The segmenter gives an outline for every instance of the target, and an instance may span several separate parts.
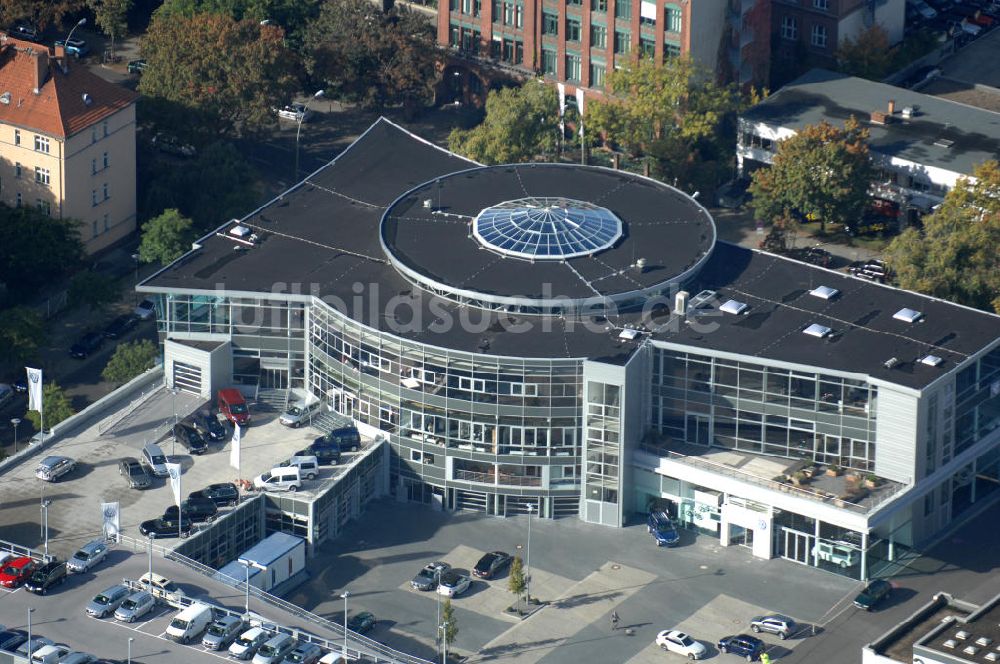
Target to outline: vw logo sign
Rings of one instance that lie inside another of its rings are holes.
[[[34,383],[38,383],[40,379],[40,375],[37,373],[31,372],[33,373],[29,373],[29,378],[30,382]]]
[[[766,519],[760,519],[758,522],[758,530],[759,530],[763,531],[768,529],[768,523]]]
[[[109,505],[104,509],[103,516],[110,519],[115,516],[117,512],[117,507],[113,505]]]

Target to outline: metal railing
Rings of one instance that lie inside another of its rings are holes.
[[[124,408],[115,413],[112,417],[98,425],[98,434],[102,436],[109,431],[117,426],[151,398],[155,394],[159,391],[164,388],[165,383],[159,383],[140,393],[140,396],[132,401]],[[159,370],[157,366],[152,370]],[[141,375],[139,378],[145,377]]]
[[[288,613],[307,622],[340,635],[340,642],[333,642],[302,631],[280,626],[276,623],[270,623],[275,631],[282,631],[337,652],[343,650],[344,626],[317,615],[260,589],[232,577],[159,544],[152,543],[153,549],[164,558],[180,564],[202,575],[215,579],[244,593],[248,592],[255,600]],[[375,663],[384,662],[391,664],[434,664],[422,658],[395,650],[390,647],[354,632],[347,634],[348,643],[355,643],[355,648],[348,647],[348,656],[356,659],[360,656],[375,657]],[[119,534],[118,542],[130,545],[134,552],[147,549],[151,544],[141,539]],[[184,597],[169,598],[170,603],[187,606],[197,601]],[[244,615],[240,612],[213,606],[236,616]]]
[[[453,480],[502,486],[518,486],[541,487],[541,477],[536,477],[516,475],[501,473],[483,472],[455,469],[453,472]]]
[[[0,540],[0,553],[4,552],[8,552],[18,557],[28,557],[45,562],[49,562],[55,559],[55,556],[45,554],[39,551],[18,544],[3,540]]]

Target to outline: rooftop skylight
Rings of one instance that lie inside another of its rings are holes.
[[[909,323],[914,323],[922,317],[922,313],[913,309],[907,308],[903,308],[895,313],[893,317],[894,319]]]
[[[825,286],[818,286],[809,292],[810,295],[826,300],[830,300],[837,296],[841,292],[837,289]]]
[[[744,312],[749,306],[745,303],[734,300],[729,300],[720,307],[722,312],[738,315]]]
[[[936,367],[943,363],[943,358],[934,355],[928,354],[921,359],[919,363],[933,367]]]
[[[832,332],[831,328],[818,324],[813,323],[803,330],[803,333],[812,336],[819,338],[824,338]]]

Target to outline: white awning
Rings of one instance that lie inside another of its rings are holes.
[[[656,21],[657,8],[655,3],[644,0],[640,3],[640,17]]]

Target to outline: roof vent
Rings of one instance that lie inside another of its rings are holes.
[[[962,650],[963,654],[971,656],[975,656],[979,651],[981,649],[973,645],[969,645]]]
[[[930,354],[923,357],[920,361],[921,364],[927,365],[933,367],[937,367],[943,363],[943,358]]]
[[[626,328],[619,333],[618,338],[626,340],[633,340],[639,336],[639,331],[635,329],[630,328]]]
[[[12,96],[10,92],[4,92],[0,97],[0,102],[8,106],[11,102]]]
[[[809,292],[810,295],[826,300],[830,300],[836,297],[841,292],[837,289],[825,286],[818,286]]]
[[[984,647],[988,647],[993,643],[993,639],[988,637],[984,636],[976,639],[975,643],[979,646]]]
[[[818,338],[823,338],[827,336],[832,332],[831,328],[819,324],[813,323],[803,330],[803,333]]]
[[[738,315],[744,312],[749,306],[745,303],[734,300],[729,300],[720,307],[722,312]]]
[[[954,144],[953,140],[945,138],[937,138],[933,144],[938,147],[946,148],[950,148]]]
[[[424,209],[432,209],[433,201],[431,198],[428,198],[423,200],[422,205]]]
[[[956,640],[952,639],[948,639],[942,643],[942,646],[946,648],[952,649],[956,648],[958,644]]]
[[[640,258],[635,262],[634,266],[639,273],[644,273],[647,266],[647,258]]]
[[[686,291],[679,291],[675,297],[675,304],[674,308],[677,314],[682,315],[686,315],[689,301],[689,293]]]
[[[250,228],[242,225],[238,225],[230,229],[229,233],[234,236],[242,239],[246,239],[252,232]]]
[[[984,659],[989,662],[995,662],[1000,661],[1000,653],[995,652],[991,652],[984,655]]]
[[[884,125],[889,121],[889,117],[885,112],[881,111],[872,111],[870,115],[870,119],[873,124]]]
[[[909,323],[913,323],[922,318],[922,313],[918,311],[908,308],[903,308],[894,314],[893,319]]]
[[[955,637],[960,640],[965,640],[969,639],[972,635],[970,632],[964,630],[960,630],[955,633]]]
[[[912,118],[915,110],[913,106],[904,106],[901,111],[901,116],[906,119]]]
[[[92,103],[92,97],[87,93],[83,93],[82,96],[82,100],[83,102],[86,106],[90,106]]]
[[[893,357],[883,363],[883,366],[888,369],[892,369],[899,364],[898,358]]]
[[[693,310],[710,303],[717,295],[716,291],[712,290],[702,290],[693,297],[690,300],[689,308]]]

